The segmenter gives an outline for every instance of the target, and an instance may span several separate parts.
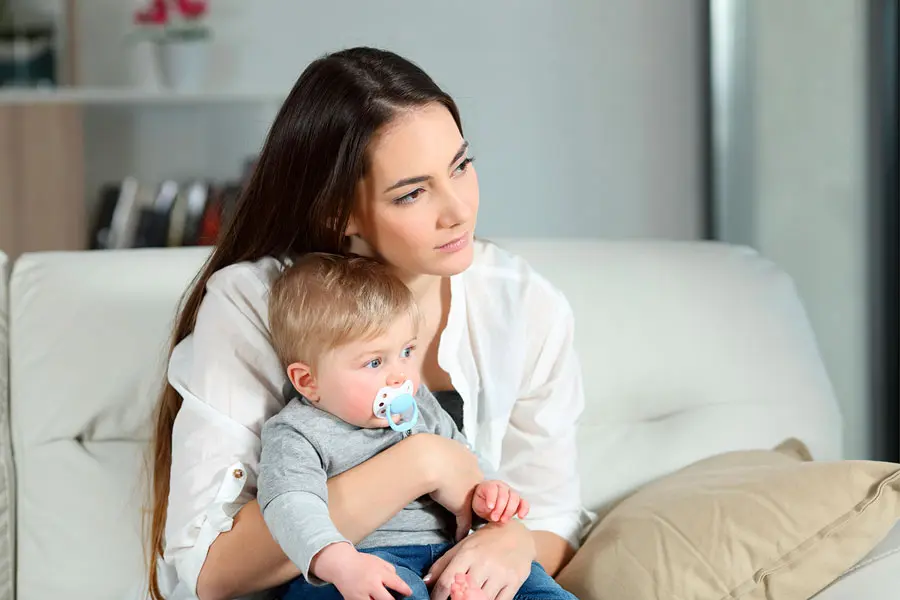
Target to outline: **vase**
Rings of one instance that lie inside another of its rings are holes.
[[[203,89],[206,80],[209,57],[209,42],[205,40],[166,40],[155,43],[157,64],[161,82],[166,87],[175,91],[197,91]]]

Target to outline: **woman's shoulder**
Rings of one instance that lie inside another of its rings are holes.
[[[567,304],[563,292],[543,274],[536,270],[525,257],[512,251],[493,241],[478,239],[475,243],[474,259],[471,266],[463,275],[468,290],[478,293],[499,294],[524,301],[550,302]]]
[[[208,280],[206,290],[243,303],[261,301],[265,298],[273,282],[282,271],[284,267],[284,263],[274,257],[267,256],[257,260],[239,262],[224,267],[215,272]]]

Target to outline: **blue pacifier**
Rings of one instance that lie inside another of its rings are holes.
[[[412,394],[413,386],[412,381],[408,380],[398,387],[387,386],[378,391],[373,406],[373,411],[376,417],[386,419],[391,429],[400,432],[406,432],[416,425],[419,415],[418,407]],[[399,417],[396,423],[394,417]]]

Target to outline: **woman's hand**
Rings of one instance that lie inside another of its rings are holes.
[[[488,600],[511,600],[529,575],[536,552],[533,535],[525,526],[515,520],[505,524],[488,524],[457,544],[436,562],[426,576],[426,583],[433,584],[432,600],[448,600],[451,586],[457,573],[469,573],[474,585],[481,587]]]

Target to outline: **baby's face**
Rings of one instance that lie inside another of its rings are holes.
[[[412,381],[412,394],[418,389],[421,363],[416,350],[415,328],[411,319],[404,318],[385,334],[376,338],[352,342],[329,353],[319,361],[316,377],[319,400],[316,406],[353,425],[366,428],[388,427],[387,419],[374,416],[373,405],[380,389],[388,387],[400,388],[406,380]]]

